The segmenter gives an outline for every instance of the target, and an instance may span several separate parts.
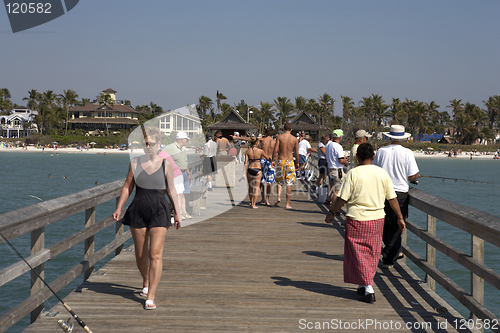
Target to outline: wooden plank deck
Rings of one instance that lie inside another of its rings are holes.
[[[202,215],[191,220],[179,230],[169,229],[164,249],[164,271],[156,296],[157,310],[143,311],[144,298],[139,296],[142,284],[135,262],[133,249],[129,248],[113,259],[64,300],[95,333],[128,332],[303,332],[319,326],[332,329],[342,321],[344,330],[349,325],[351,332],[409,331],[414,332],[456,332],[452,322],[461,316],[428,288],[403,264],[389,270],[378,270],[375,279],[376,304],[359,303],[355,285],[343,283],[343,219],[331,226],[324,223],[325,207],[309,195],[302,184],[295,184],[291,204],[294,209],[261,206],[255,210],[248,208],[248,201],[239,202],[245,195],[245,182],[240,182],[237,174],[236,187],[231,189],[231,197],[225,187],[209,193],[208,204]],[[43,316],[23,332],[29,333],[57,332],[57,319],[66,319],[70,316],[59,304],[52,309],[59,313],[54,317]],[[423,322],[430,323],[426,329],[405,329],[406,322],[415,327]],[[438,329],[438,323],[442,324],[448,321],[447,329]],[[85,332],[76,323],[74,332]],[[449,311],[436,311],[444,306]],[[204,221],[205,216],[214,216]],[[221,209],[228,209],[219,215]]]

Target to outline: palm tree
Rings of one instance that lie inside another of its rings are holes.
[[[348,123],[351,116],[352,111],[354,108],[354,104],[353,99],[347,96],[341,96],[343,109],[343,119],[344,123]]]
[[[461,100],[457,100],[456,98],[452,100],[451,100],[449,105],[446,107],[452,108],[452,114],[454,119],[457,114],[463,111],[464,104],[463,104]]]
[[[97,97],[99,104],[103,106],[104,113],[104,117],[106,130],[107,135],[109,135],[109,131],[107,121],[107,111],[108,105],[110,105],[112,109],[113,104],[114,106],[114,102],[110,94],[102,93],[100,93]]]
[[[221,100],[225,100],[228,98],[225,96],[217,90],[216,97],[216,101],[217,109],[220,114],[221,111]]]
[[[490,96],[487,101],[483,101],[483,102],[487,109],[488,115],[488,126],[490,130],[493,130],[497,118],[500,111],[500,96],[496,95],[494,96]]]
[[[296,98],[295,96],[295,110],[296,114],[298,114],[303,111],[306,112],[307,102],[305,98],[301,96],[297,96]]]
[[[410,109],[410,113],[409,122],[413,124],[413,128],[417,131],[418,135],[418,141],[420,141],[421,135],[428,132],[428,124],[427,120],[428,114],[428,110],[426,104],[423,102],[416,101]]]
[[[274,122],[275,119],[273,113],[274,112],[273,108],[273,104],[266,102],[262,102],[261,100],[260,105],[260,110],[257,110],[253,118],[256,122],[259,128],[259,133],[263,133],[266,128],[270,126],[272,122]]]
[[[390,116],[390,112],[386,111],[389,107],[389,105],[385,104],[385,102],[380,95],[376,94],[372,94],[373,110],[375,119],[376,119],[377,128],[380,128],[382,124],[384,119],[389,116]]]
[[[213,101],[208,97],[206,96],[200,96],[199,98],[199,102],[198,106],[199,114],[200,119],[204,119],[206,116],[208,111],[212,110]]]
[[[482,129],[484,125],[488,120],[488,114],[483,110],[474,104],[467,102],[464,107],[464,112],[466,116],[470,119],[471,124],[473,128],[473,133],[474,139],[478,138],[482,138]]]
[[[286,123],[292,115],[294,107],[290,100],[286,97],[276,97],[278,98],[274,100],[274,106],[276,107],[278,114],[278,121],[279,125],[282,125]]]
[[[156,116],[164,112],[161,106],[159,106],[151,101],[150,103],[150,107],[151,111],[153,114],[153,116]]]
[[[393,98],[391,103],[389,113],[390,111],[391,119],[391,124],[402,124],[404,123],[405,113],[403,109],[403,105],[399,98]]]
[[[362,100],[357,104],[360,104],[360,112],[361,110],[364,114],[365,119],[366,117],[366,126],[369,131],[374,132],[376,128],[375,123],[375,106],[372,97],[362,97]]]
[[[70,89],[66,90],[63,90],[63,94],[59,95],[61,99],[61,101],[63,105],[66,110],[66,123],[65,136],[67,136],[69,117],[69,108],[77,103],[78,96],[75,91],[74,91]]]
[[[11,96],[10,92],[7,88],[4,88],[0,89],[0,111],[3,112],[7,112],[11,110],[12,108],[12,103],[10,100]]]
[[[334,113],[334,103],[335,101],[329,94],[325,93],[324,94],[319,96],[318,101],[320,106],[318,110],[317,117],[316,121],[321,125],[325,125],[325,118],[328,117]]]

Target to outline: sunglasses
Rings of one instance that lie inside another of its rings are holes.
[[[155,146],[155,145],[159,143],[159,141],[155,142],[156,141],[148,141],[150,142],[146,142],[146,146],[149,147]]]

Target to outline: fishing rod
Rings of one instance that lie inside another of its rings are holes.
[[[37,277],[37,278],[41,280],[50,291],[58,300],[71,315],[75,320],[87,333],[94,333],[88,327],[72,310],[55,292],[47,283],[34,269],[25,259],[14,247],[1,232],[0,235],[9,246],[28,266],[31,270]],[[58,325],[66,332],[72,333],[72,328],[67,323],[62,320],[58,320]]]
[[[421,175],[421,177],[432,178],[446,180],[450,180],[461,181],[468,182],[479,183],[483,184],[496,185],[492,182],[486,182],[474,180],[465,179],[457,178],[444,177],[436,176]]]

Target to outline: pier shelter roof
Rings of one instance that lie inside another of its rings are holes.
[[[245,122],[239,114],[232,109],[221,121],[206,127],[207,131],[213,131],[220,130],[225,138],[231,135],[236,131],[240,132],[240,135],[245,136],[250,133],[254,133],[259,129],[256,125],[249,123]]]
[[[319,124],[312,119],[305,111],[301,111],[297,116],[290,121],[290,123],[292,126],[292,134],[294,135],[300,131],[304,131],[312,137],[314,142],[319,140],[319,133],[329,131],[329,128]],[[284,124],[279,128],[284,131]]]

